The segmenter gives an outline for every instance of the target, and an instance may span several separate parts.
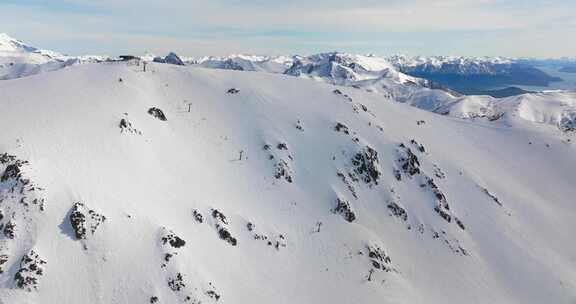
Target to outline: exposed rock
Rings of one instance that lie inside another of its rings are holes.
[[[226,218],[223,213],[213,208],[212,212],[212,216],[216,221],[215,227],[217,231],[220,238],[220,239],[224,240],[230,244],[230,245],[235,246],[237,245],[237,239],[231,235],[227,228],[228,223]]]
[[[1,254],[0,257],[0,274],[2,274],[4,272],[3,265],[8,261],[9,257],[7,254]]]
[[[459,218],[455,217],[454,216],[455,221],[459,227],[463,230],[465,230],[465,227],[463,223]]]
[[[73,206],[69,216],[70,223],[74,231],[75,235],[78,240],[86,240],[88,236],[88,230],[92,236],[101,224],[105,222],[106,217],[86,207],[83,203],[77,202]]]
[[[12,218],[11,220],[6,223],[2,231],[5,237],[9,239],[14,239],[15,237],[15,233],[16,225]],[[1,224],[0,226],[1,228]]]
[[[222,223],[227,225],[228,224],[226,216],[222,213],[216,209],[212,209],[212,217],[218,221]]]
[[[366,245],[364,250],[358,252],[359,255],[366,256],[368,259],[370,264],[368,274],[365,279],[369,282],[373,280],[373,277],[378,271],[383,272],[398,272],[391,266],[391,259],[379,246],[373,245]]]
[[[355,214],[352,210],[349,202],[344,200],[340,198],[336,198],[336,205],[332,212],[336,214],[340,214],[345,220],[351,223],[352,222],[356,219],[356,215]]]
[[[293,173],[291,167],[289,163],[293,161],[294,158],[288,152],[288,145],[283,142],[279,142],[276,146],[277,151],[273,150],[269,144],[265,144],[263,147],[264,150],[270,152],[268,158],[274,162],[273,166],[275,171],[274,176],[277,179],[283,179],[290,183],[294,182]]]
[[[276,179],[283,179],[287,181],[288,183],[292,183],[293,182],[292,171],[290,167],[286,161],[282,159],[280,159],[275,165],[276,172],[274,176],[275,176]]]
[[[407,221],[408,217],[406,210],[393,201],[390,201],[387,206],[393,216],[399,218],[404,221]]]
[[[120,120],[119,127],[122,133],[128,133],[141,135],[143,133],[142,132],[133,127],[132,123],[127,119],[129,118],[123,118]]]
[[[295,123],[295,128],[301,131],[304,131],[303,125],[301,121],[299,120],[298,119],[296,125]]]
[[[202,215],[198,210],[194,209],[193,212],[193,216],[195,221],[199,223],[203,223],[203,217]]]
[[[349,129],[347,126],[341,123],[337,123],[335,127],[334,128],[335,131],[340,132],[341,132],[347,135],[350,134]]]
[[[489,192],[486,188],[482,188],[481,186],[482,191],[489,197],[497,204],[500,206],[504,206],[503,205],[497,197]]]
[[[447,201],[445,196],[432,179],[425,176],[426,181],[428,185],[432,191],[436,199],[436,204],[434,209],[442,218],[448,222],[451,222],[452,217],[450,213],[450,208]]]
[[[233,246],[237,246],[237,242],[236,238],[234,238],[226,228],[222,227],[218,227],[218,232],[219,236],[221,239],[226,241]]]
[[[256,240],[263,241],[267,246],[275,248],[276,250],[280,250],[280,248],[285,248],[286,246],[286,240],[283,234],[279,234],[276,236],[270,237],[270,236],[266,234],[261,232],[257,232],[255,226],[252,222],[248,222],[246,226],[247,230],[252,233],[253,239]]]
[[[412,175],[420,174],[420,163],[416,155],[412,152],[410,148],[406,147],[404,144],[400,144],[399,148],[400,156],[398,162],[402,171],[409,176],[414,176]]]
[[[175,276],[168,279],[168,285],[171,290],[175,292],[179,292],[180,291],[184,288],[186,287],[183,276],[182,274],[178,272]]]
[[[221,296],[213,290],[208,290],[206,293],[209,297],[216,300],[217,301],[219,300]]]
[[[558,124],[558,128],[562,131],[567,133],[576,131],[576,111],[566,111],[562,113],[562,116]]]
[[[20,267],[14,276],[14,280],[17,287],[26,291],[30,291],[38,289],[39,279],[43,276],[44,272],[42,265],[46,264],[46,261],[42,260],[36,252],[32,250],[27,254],[23,256],[20,263]]]
[[[413,139],[409,141],[411,142],[410,143],[415,147],[416,147],[417,150],[422,153],[425,153],[425,149],[423,145],[419,144],[418,142]]]
[[[162,121],[167,121],[167,119],[165,115],[161,109],[154,107],[153,107],[148,110],[148,114],[149,114],[158,119]]]
[[[442,179],[446,178],[446,176],[444,172],[436,165],[434,165],[434,176],[440,179]]]
[[[379,161],[377,151],[370,147],[366,145],[365,149],[355,154],[352,160],[352,164],[355,168],[354,167],[354,172],[359,175],[364,182],[368,184],[373,183],[377,185],[381,174],[378,165]]]
[[[165,228],[163,228],[163,234],[161,238],[162,244],[164,245],[168,244],[172,247],[177,249],[184,246],[186,243],[183,239],[179,237],[172,231]]]
[[[18,180],[21,176],[20,171],[20,166],[16,163],[7,166],[5,170],[0,178],[0,182],[4,182],[10,179]]]

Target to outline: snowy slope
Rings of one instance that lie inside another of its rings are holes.
[[[0,303],[373,303],[572,303],[576,297],[576,247],[573,241],[576,188],[576,154],[571,135],[545,125],[530,123],[510,125],[503,121],[465,120],[434,114],[386,99],[383,95],[281,75],[216,70],[151,63],[146,73],[120,63],[78,65],[51,73],[0,82],[0,156],[0,187],[0,269]]]

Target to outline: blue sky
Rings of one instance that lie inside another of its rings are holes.
[[[155,52],[159,54],[174,51],[186,55],[223,55],[233,53],[281,54],[307,54],[326,51],[341,51],[358,53],[424,55],[511,56],[546,57],[576,56],[576,1],[571,0],[297,0],[100,0],[0,0],[0,31],[36,46],[71,54],[103,53],[108,54]]]

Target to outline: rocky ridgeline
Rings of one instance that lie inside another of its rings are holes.
[[[347,151],[342,151],[343,155],[348,158],[343,168],[337,170],[336,174],[355,199],[359,199],[359,193],[355,185],[364,184],[371,188],[378,185],[381,177],[381,171],[379,161],[378,152],[373,148],[368,145],[363,147],[359,146],[351,153]],[[342,123],[337,123],[333,130],[348,135],[354,136],[356,133],[352,131]],[[353,137],[353,142],[358,145],[361,143],[358,137]],[[335,155],[332,160],[336,160]]]
[[[419,187],[428,191],[434,200],[433,211],[447,223],[455,223],[461,230],[465,230],[466,228],[462,220],[455,215],[451,208],[445,195],[433,178],[429,177],[421,168],[421,161],[411,148],[404,144],[400,144],[397,149],[398,155],[396,162],[398,167],[394,171],[394,175],[398,181],[405,181],[413,179],[417,182]],[[442,229],[439,233],[432,225],[428,229],[434,239],[440,239],[455,253],[463,255],[468,255],[468,253],[460,244],[459,240],[451,237]],[[396,194],[395,197],[389,201],[387,206],[391,215],[401,219],[404,223],[408,221],[408,211],[399,204],[400,198]],[[422,234],[426,231],[426,224],[417,222],[417,223],[408,224],[408,230],[416,226],[416,231]],[[409,144],[418,152],[423,154],[427,152],[424,146],[412,139]],[[445,179],[446,175],[435,163],[433,166],[434,176],[439,179]]]
[[[416,176],[421,181],[420,186],[429,190],[435,199],[434,211],[442,218],[446,221],[451,223],[453,218],[460,228],[465,229],[463,223],[452,214],[447,200],[441,189],[436,185],[435,181],[426,174],[420,169],[420,162],[417,156],[413,153],[411,149],[404,144],[400,144],[398,148],[399,157],[398,157],[397,162],[400,168],[394,171],[397,181],[402,181],[402,173],[409,178]],[[420,152],[425,151],[422,145],[417,144]]]

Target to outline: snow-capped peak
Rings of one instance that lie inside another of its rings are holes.
[[[21,41],[14,38],[5,33],[0,33],[0,51],[5,52],[33,52],[38,50],[34,47],[30,46]]]

